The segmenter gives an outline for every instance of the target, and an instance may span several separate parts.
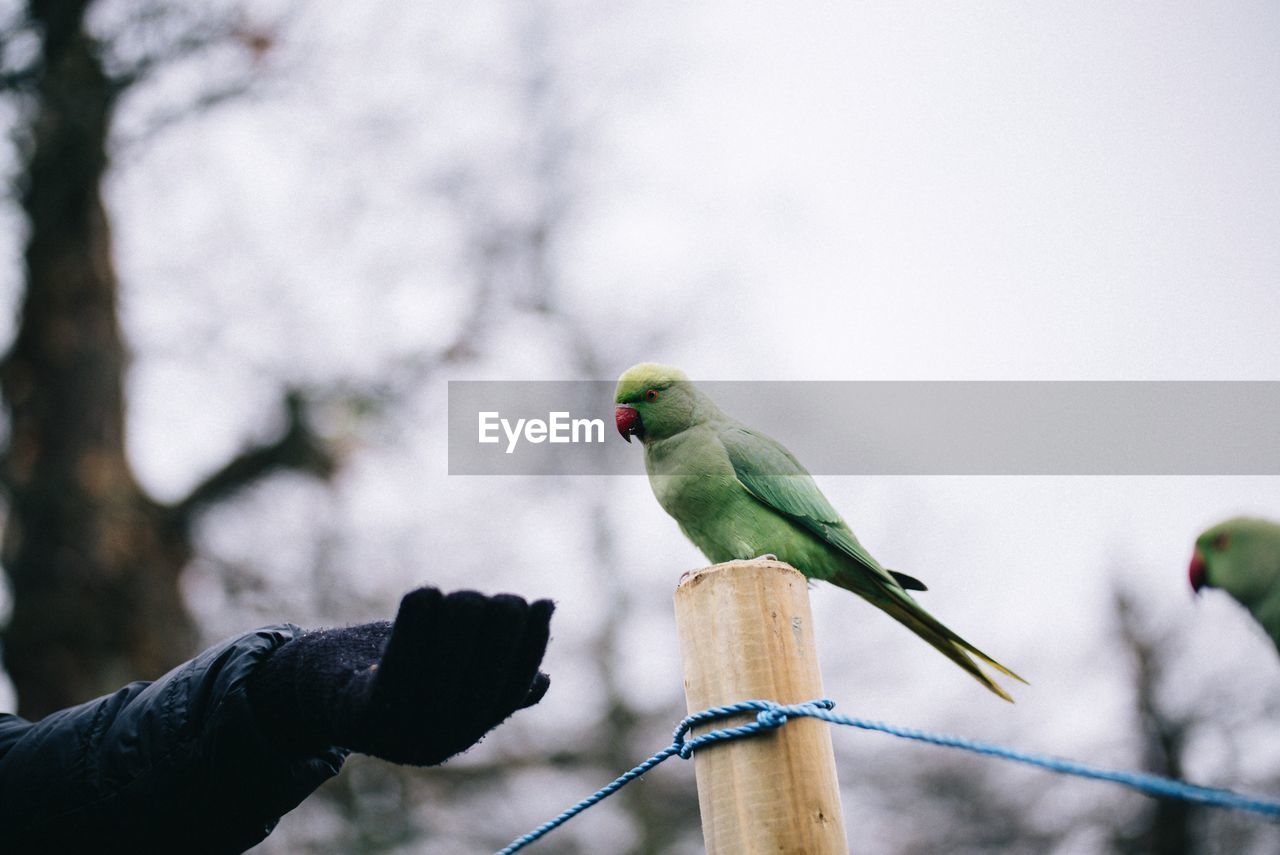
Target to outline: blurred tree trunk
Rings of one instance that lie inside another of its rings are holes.
[[[125,457],[123,377],[127,356],[117,318],[118,285],[111,257],[109,224],[100,194],[107,163],[106,142],[116,95],[93,43],[81,29],[86,3],[33,4],[29,13],[45,34],[21,202],[30,227],[25,256],[26,286],[18,335],[0,370],[0,384],[9,408],[11,433],[2,468],[9,507],[2,554],[14,591],[14,616],[4,635],[5,665],[17,687],[22,715],[37,716],[108,691],[137,676],[159,674],[191,649],[192,625],[177,588],[179,570],[189,555],[184,541],[161,526],[159,510],[138,488]]]
[[[42,36],[42,49],[29,74],[21,203],[29,228],[25,254],[25,288],[17,337],[0,365],[0,384],[10,416],[10,440],[0,459],[0,480],[8,500],[2,558],[13,589],[13,615],[3,634],[4,664],[17,688],[20,714],[33,718],[116,689],[130,680],[156,677],[191,654],[195,632],[179,590],[179,576],[192,554],[191,521],[195,513],[273,468],[286,465],[327,473],[331,463],[305,426],[299,401],[293,401],[289,431],[273,444],[245,452],[174,506],[152,500],[136,481],[126,457],[124,379],[128,357],[118,318],[119,285],[112,259],[110,228],[102,197],[109,132],[118,97],[131,83],[106,73],[101,45],[84,29],[84,17],[92,0],[33,1],[27,11],[29,26]]]
[[[1166,661],[1162,652],[1172,648],[1171,639],[1143,627],[1134,599],[1117,587],[1114,603],[1118,634],[1133,663],[1136,721],[1141,739],[1144,769],[1151,773],[1182,780],[1184,774],[1182,758],[1187,735],[1194,722],[1171,713],[1164,708],[1159,699]],[[1193,805],[1178,799],[1156,799],[1144,810],[1142,815],[1132,826],[1116,833],[1115,850],[1124,855],[1189,855],[1201,850],[1194,827],[1200,811]]]

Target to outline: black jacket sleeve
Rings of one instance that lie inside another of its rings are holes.
[[[51,715],[33,724],[13,715],[0,715],[0,851],[12,853],[65,851],[239,853],[264,839],[279,819],[340,769],[347,752],[333,748],[305,754],[284,752],[259,730],[246,699],[246,679],[272,652],[302,632],[297,626],[285,624],[261,629],[212,647],[153,683],[134,683],[111,695]]]

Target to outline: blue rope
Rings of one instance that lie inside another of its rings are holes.
[[[674,755],[686,760],[699,748],[711,743],[751,736],[779,728],[791,718],[807,717],[939,746],[949,747],[1023,763],[1058,773],[1120,784],[1152,796],[1178,799],[1214,807],[1253,812],[1280,819],[1280,802],[1242,795],[1229,790],[1201,786],[1152,774],[1102,768],[1050,755],[1022,751],[990,743],[831,713],[835,703],[827,698],[788,706],[763,700],[751,700],[707,709],[687,716],[674,731],[672,743],[595,793],[512,842],[496,855],[511,855],[615,792]],[[758,713],[754,722],[715,730],[686,740],[690,730],[697,725],[750,711]]]

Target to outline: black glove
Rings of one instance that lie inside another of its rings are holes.
[[[467,749],[517,710],[537,703],[549,688],[549,677],[538,670],[549,638],[549,622],[554,606],[548,599],[529,603],[510,593],[489,597],[468,590],[445,595],[435,588],[420,588],[404,596],[394,625],[384,622],[306,633],[276,650],[248,679],[248,698],[260,727],[284,749],[306,754],[334,745],[399,763],[431,766]]]

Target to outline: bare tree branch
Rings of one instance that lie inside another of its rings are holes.
[[[307,417],[307,400],[303,394],[295,390],[286,395],[287,428],[273,441],[250,448],[238,455],[199,484],[183,499],[170,508],[172,523],[187,529],[197,515],[212,506],[224,501],[276,471],[291,470],[306,472],[327,480],[336,471],[337,461],[323,439],[312,430]]]
[[[111,78],[112,91],[118,95],[146,80],[158,71],[179,60],[184,60],[213,47],[224,45],[234,40],[239,32],[238,25],[227,20],[204,25],[171,41],[162,49],[140,58],[127,67],[114,73]]]
[[[38,78],[38,69],[35,65],[28,67],[0,72],[0,93],[29,91]]]
[[[202,114],[219,106],[244,97],[253,91],[256,80],[248,77],[232,81],[198,94],[194,99],[180,106],[159,111],[152,116],[141,130],[122,139],[116,139],[114,149],[116,156],[127,155],[135,148],[150,141],[165,131],[196,115]]]

